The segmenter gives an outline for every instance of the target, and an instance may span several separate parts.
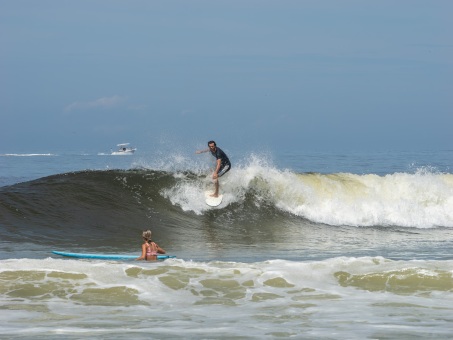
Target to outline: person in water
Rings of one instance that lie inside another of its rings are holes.
[[[160,248],[159,245],[152,241],[151,237],[152,233],[150,230],[146,230],[148,231],[143,231],[142,235],[144,242],[142,245],[142,255],[135,260],[145,260],[149,261],[153,260],[157,260],[157,255],[160,254],[164,254],[166,253],[164,249]]]
[[[222,176],[231,169],[231,164],[229,159],[223,150],[216,146],[215,141],[209,141],[208,144],[209,148],[204,150],[199,150],[195,152],[198,154],[210,151],[212,155],[216,158],[216,167],[212,175],[213,180],[215,185],[215,192],[210,196],[215,197],[219,197],[219,183],[218,178]]]

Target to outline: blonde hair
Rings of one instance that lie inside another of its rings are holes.
[[[143,231],[142,236],[144,238],[148,241],[151,241],[151,238],[152,232],[149,230],[145,231]]]

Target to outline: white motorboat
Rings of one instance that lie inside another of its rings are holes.
[[[122,144],[117,144],[118,148],[118,150],[111,153],[113,155],[129,155],[133,154],[136,150],[136,148],[129,147],[129,144],[131,143],[120,143]]]

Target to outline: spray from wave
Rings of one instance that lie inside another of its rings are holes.
[[[219,209],[234,205],[244,205],[248,200],[255,209],[269,207],[316,222],[336,226],[346,225],[353,226],[397,226],[423,228],[442,227],[453,227],[453,174],[434,173],[433,169],[420,168],[416,173],[397,173],[380,176],[372,174],[361,175],[346,173],[327,174],[311,173],[298,174],[288,170],[279,170],[262,159],[253,156],[249,164],[236,167],[221,179],[221,189],[225,198]],[[211,209],[201,199],[206,188],[212,186],[209,173],[205,177],[176,171],[173,175],[176,180],[175,185],[161,189],[161,194],[173,204],[179,206],[185,211],[192,211],[200,215]]]

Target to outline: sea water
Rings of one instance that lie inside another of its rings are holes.
[[[327,339],[449,339],[453,333],[453,196],[452,151],[421,152],[337,153],[296,152],[266,155],[252,154],[238,156],[229,151],[234,168],[220,181],[225,200],[217,209],[208,208],[202,200],[204,189],[213,184],[209,179],[211,157],[139,152],[131,156],[113,156],[95,153],[0,154],[0,334],[2,338],[77,339],[86,337],[112,339],[139,338],[247,339],[280,338]],[[152,228],[154,241],[178,258],[155,262],[84,260],[67,259],[51,254],[52,250],[98,253],[140,254],[141,231]]]

